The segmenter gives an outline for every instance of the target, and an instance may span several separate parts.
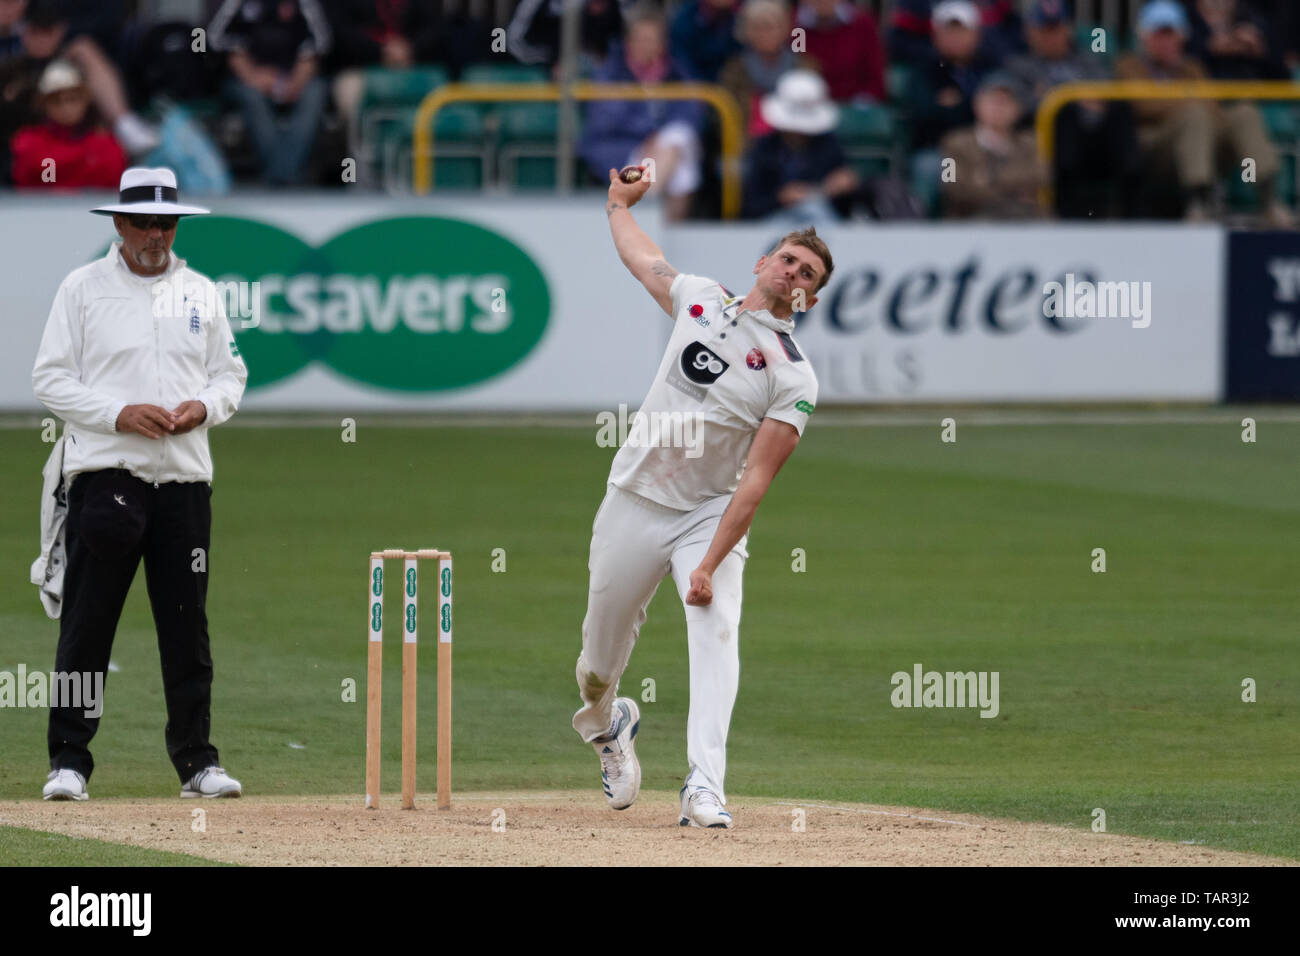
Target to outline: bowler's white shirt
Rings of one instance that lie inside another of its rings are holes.
[[[609,480],[618,487],[678,510],[690,511],[712,498],[732,494],[737,488],[755,434],[765,416],[790,423],[802,434],[817,399],[818,385],[815,373],[792,337],[793,320],[775,318],[768,310],[740,310],[740,300],[710,278],[680,273],[669,288],[675,327],[654,381],[639,411],[650,420],[662,413],[699,416],[702,453],[680,445],[673,447],[629,439],[614,457]],[[700,316],[691,315],[691,306],[699,306]]]
[[[123,468],[147,482],[211,481],[213,472],[207,430],[228,420],[237,409],[247,378],[247,369],[238,352],[220,297],[210,279],[191,269],[172,252],[166,273],[145,278],[130,271],[120,253],[120,243],[115,243],[104,257],[73,271],[62,282],[54,299],[32,373],[36,398],[65,422],[64,476],[106,468]],[[187,400],[201,400],[208,411],[204,423],[184,434],[155,439],[115,430],[117,417],[127,404],[154,404],[170,410]],[[157,303],[159,289],[181,289],[181,295]]]

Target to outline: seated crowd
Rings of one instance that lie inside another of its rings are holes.
[[[1286,227],[1294,221],[1280,186],[1285,167],[1258,105],[1248,101],[1083,99],[1070,102],[1055,115],[1053,165],[1045,169],[1032,124],[1050,90],[1076,81],[1287,80],[1300,65],[1300,6],[1285,0],[1137,0],[1134,35],[1115,37],[1076,21],[1069,0],[895,0],[883,30],[866,6],[841,0],[584,0],[580,14],[578,75],[597,83],[705,82],[730,91],[743,117],[743,217],[804,223],[923,216],[929,207],[949,218],[1213,216],[1223,178],[1249,164],[1257,208],[1265,223]],[[507,23],[440,12],[441,4],[427,0],[0,0],[0,183],[20,189],[110,189],[128,163],[173,165],[190,192],[222,192],[234,181],[275,187],[340,185],[340,158],[363,153],[366,71],[439,66],[453,82],[474,64],[528,64],[557,79],[563,0],[518,0]],[[586,102],[576,151],[590,185],[605,182],[608,169],[654,159],[655,185],[670,219],[716,215],[721,163],[718,119],[706,104],[685,99]],[[900,161],[881,174],[866,174],[840,135],[842,117],[889,109]]]

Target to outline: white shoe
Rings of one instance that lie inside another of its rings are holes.
[[[684,785],[681,792],[681,815],[679,821],[680,826],[690,826],[704,828],[733,828],[733,822],[730,813],[725,810],[717,795],[708,789],[696,788],[688,791]]]
[[[184,784],[180,796],[184,798],[236,798],[242,796],[242,786],[238,781],[231,777],[221,767],[211,766],[196,774]]]
[[[639,710],[633,699],[620,697],[613,702],[617,721],[613,733],[607,737],[595,739],[592,744],[601,760],[603,789],[612,809],[621,810],[630,807],[638,795],[641,779],[641,770],[634,752],[633,740],[639,729]]]
[[[58,769],[50,772],[47,778],[48,782],[43,788],[43,800],[67,800],[84,801],[88,799],[88,793],[86,789],[86,780],[80,773],[69,769]]]

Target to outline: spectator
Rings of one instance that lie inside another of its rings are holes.
[[[761,98],[774,91],[779,77],[793,69],[818,70],[819,65],[815,59],[803,53],[797,54],[790,48],[791,20],[789,9],[782,0],[746,0],[739,16],[738,33],[744,46],[742,52],[728,60],[720,73],[719,82],[728,89],[741,107],[744,124],[742,139],[742,149],[748,146],[748,141],[773,131],[761,115]]]
[[[339,68],[379,66],[394,69],[406,69],[418,64],[450,61],[454,52],[447,41],[447,27],[441,12],[435,5],[417,0],[390,0],[378,3],[373,0],[334,0],[330,17],[332,34],[337,40],[333,62]]]
[[[85,36],[67,41],[67,19],[61,6],[54,0],[29,0],[20,25],[22,49],[19,54],[0,63],[0,181],[11,182],[9,143],[19,127],[41,123],[44,118],[37,101],[37,86],[46,67],[57,55],[72,62],[83,74],[99,112],[111,126],[116,138],[130,153],[139,155],[150,151],[160,143],[157,133],[130,110],[118,73],[92,40]]]
[[[838,107],[830,100],[826,82],[816,72],[796,70],[782,76],[774,93],[762,98],[762,115],[774,131],[755,140],[745,159],[743,218],[761,218],[806,225],[838,222],[847,212],[846,202],[860,195],[862,187],[858,174],[848,163],[842,145],[833,131],[838,122]]]
[[[887,99],[884,78],[884,54],[876,22],[870,13],[845,0],[804,0],[797,9],[795,21],[796,26],[806,31],[807,53],[818,61],[832,100],[842,102],[853,100],[882,102]]]
[[[361,155],[359,108],[365,86],[364,68],[379,67],[401,70],[432,63],[450,64],[458,56],[451,42],[447,23],[434,5],[420,0],[396,0],[379,4],[371,0],[336,0],[331,19],[331,32],[337,39],[333,61],[338,70],[333,82],[333,93],[336,104],[347,125],[349,156]]]
[[[1294,0],[1253,0],[1252,5],[1258,14],[1262,15],[1270,27],[1269,33],[1281,55],[1284,67],[1289,72],[1300,70],[1300,10]]]
[[[262,176],[269,185],[301,184],[327,97],[326,83],[319,74],[320,58],[328,52],[332,36],[318,0],[278,0],[273,4],[255,0],[225,0],[208,27],[209,43],[214,52],[228,53],[227,62],[231,75],[226,78],[222,92],[240,109],[258,158]],[[287,129],[277,130],[277,113],[287,115]]]
[[[673,19],[671,30],[671,48],[678,53],[684,66],[693,78],[710,83],[716,82],[723,65],[742,48],[737,36],[737,12],[741,0],[684,0]]]
[[[889,33],[889,56],[896,63],[922,65],[929,59],[933,51],[932,34],[935,12],[947,0],[899,0],[895,5]],[[1000,63],[1008,56],[1023,51],[1021,24],[1016,9],[1019,5],[1011,0],[974,0],[979,22],[983,24],[981,52],[986,58]]]
[[[694,101],[594,101],[588,106],[579,154],[596,177],[608,182],[608,171],[653,158],[655,183],[649,193],[666,193],[665,209],[668,220],[677,221],[686,217],[692,195],[701,184],[701,149],[702,107]],[[669,58],[666,48],[666,24],[663,14],[651,5],[628,10],[624,44],[611,46],[609,57],[594,78],[596,82],[654,84],[689,80],[683,69]]]
[[[1064,218],[1124,214],[1130,207],[1137,148],[1131,108],[1127,102],[1088,100],[1069,103],[1058,113],[1056,122],[1053,178],[1057,214]],[[1052,88],[1067,83],[1110,79],[1101,58],[1075,50],[1074,26],[1067,0],[1034,0],[1025,12],[1028,53],[1011,58],[1006,69],[1023,91],[1026,116],[1033,118],[1044,95]]]
[[[79,71],[69,62],[54,59],[46,68],[38,84],[39,100],[46,119],[45,124],[22,127],[12,139],[13,181],[17,187],[50,187],[67,190],[116,188],[127,162],[124,151],[108,131],[101,126],[91,104],[89,92]]]
[[[1192,56],[1201,62],[1211,77],[1226,80],[1284,80],[1290,78],[1282,60],[1282,52],[1276,44],[1278,35],[1265,20],[1240,7],[1234,0],[1197,0],[1188,47]]]
[[[558,79],[561,21],[565,0],[521,0],[507,29],[507,50],[521,63],[543,65],[551,68],[553,77]],[[625,28],[626,14],[638,0],[584,0],[580,23],[580,75],[591,76],[607,58]]]
[[[20,55],[22,51],[22,44],[20,26],[26,7],[26,0],[0,0],[0,63]]]
[[[127,10],[125,0],[61,0],[68,20],[68,38],[72,39],[83,36],[88,37],[113,62],[118,62],[122,38],[127,20]]]
[[[119,72],[96,41],[88,34],[73,35],[64,0],[29,0],[22,33],[29,80],[34,84],[49,61],[56,56],[68,60],[82,72],[98,111],[110,125],[117,140],[133,156],[142,156],[158,146],[160,139],[156,130],[131,111],[125,89]]]
[[[1150,173],[1163,176],[1171,171],[1183,194],[1186,219],[1206,219],[1217,167],[1238,170],[1244,157],[1254,159],[1258,186],[1267,223],[1284,228],[1294,224],[1289,211],[1276,198],[1275,181],[1281,167],[1278,153],[1268,136],[1258,109],[1253,104],[1241,102],[1221,103],[1197,100],[1135,101],[1139,144]],[[1118,78],[1166,81],[1205,80],[1205,69],[1183,51],[1190,27],[1182,7],[1171,0],[1154,0],[1142,9],[1138,23],[1140,51],[1120,58],[1116,70]]]
[[[973,102],[975,123],[972,127],[951,132],[942,140],[940,148],[944,156],[954,160],[955,178],[945,178],[942,185],[944,215],[949,218],[1024,219],[1040,217],[1039,191],[1046,185],[1046,177],[1039,159],[1034,134],[1028,130],[1016,130],[1022,111],[1022,90],[1017,80],[1008,73],[1000,71],[991,74],[981,82]]]
[[[979,11],[970,0],[947,0],[936,7],[933,28],[934,47],[927,62],[912,75],[906,99],[912,120],[914,149],[932,149],[948,131],[971,125],[974,120],[972,105],[973,94],[981,79],[994,69],[995,64],[980,52]]]

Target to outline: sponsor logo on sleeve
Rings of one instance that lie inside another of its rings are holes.
[[[795,403],[796,409],[805,414],[810,415],[815,411],[815,406],[805,400],[801,400]]]

